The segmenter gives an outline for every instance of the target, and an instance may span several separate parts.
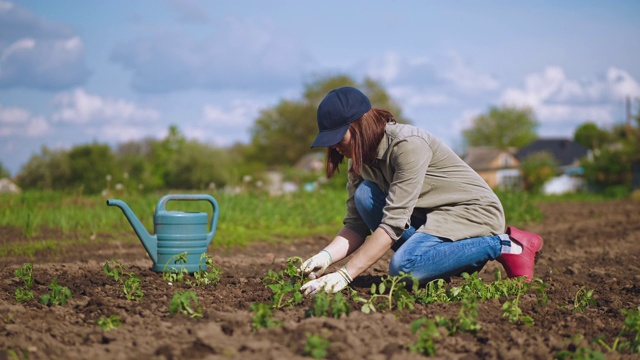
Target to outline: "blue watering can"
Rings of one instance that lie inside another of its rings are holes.
[[[207,270],[205,261],[201,261],[202,255],[206,254],[208,245],[213,239],[217,225],[219,211],[217,202],[212,196],[205,194],[171,194],[163,196],[158,202],[154,216],[154,235],[150,235],[126,203],[117,199],[110,199],[106,202],[108,206],[117,206],[122,210],[153,262],[152,270],[156,272],[171,271],[177,270],[176,267],[186,269],[190,274],[199,270]],[[211,225],[207,230],[208,214],[203,212],[192,212],[170,211],[166,210],[166,203],[171,200],[178,200],[193,201],[200,200],[207,201],[211,204],[213,209]],[[179,255],[185,253],[187,262],[183,263],[175,263]]]

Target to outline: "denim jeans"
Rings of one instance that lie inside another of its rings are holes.
[[[425,223],[425,219],[421,219],[412,216],[411,225],[394,244],[391,249],[395,251],[390,263],[389,273],[395,277],[401,272],[410,273],[423,284],[435,279],[446,279],[464,272],[471,273],[481,270],[489,260],[495,260],[501,253],[502,243],[499,236],[486,236],[466,239],[455,241],[416,231],[421,226]],[[373,231],[378,227],[382,219],[386,195],[377,185],[369,181],[364,181],[357,187],[354,197],[356,208],[366,224]]]

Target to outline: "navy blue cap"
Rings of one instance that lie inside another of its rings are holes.
[[[327,147],[335,145],[342,140],[350,124],[362,116],[371,109],[371,104],[367,96],[357,89],[352,87],[342,87],[333,90],[328,93],[320,104],[317,111],[317,120],[319,132],[311,147]]]

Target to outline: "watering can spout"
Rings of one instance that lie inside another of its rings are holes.
[[[105,203],[109,206],[116,206],[120,208],[133,228],[136,234],[142,243],[145,249],[155,264],[157,261],[157,239],[155,235],[151,236],[146,229],[126,203],[120,200],[116,199],[110,199]]]

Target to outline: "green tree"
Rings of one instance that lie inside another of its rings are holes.
[[[468,146],[491,146],[506,149],[510,147],[514,147],[519,148],[527,145],[537,138],[536,130],[538,125],[533,112],[530,108],[520,108],[505,106],[500,108],[492,106],[486,114],[482,114],[474,118],[472,126],[470,128],[463,131],[463,136]]]
[[[234,161],[233,154],[223,149],[219,149],[193,141],[188,141],[182,145],[180,150],[172,163],[167,164],[167,174],[166,185],[171,188],[178,189],[205,189],[213,184],[218,187],[227,185],[232,179],[233,173],[229,171]]]
[[[10,173],[8,169],[4,167],[4,166],[0,161],[0,178],[9,178],[11,177]]]
[[[591,159],[584,159],[581,164],[585,172],[585,178],[593,190],[600,192],[604,191],[608,188],[620,186],[625,187],[629,186],[631,175],[631,154],[620,147],[602,147],[595,150]]]
[[[115,152],[117,166],[122,169],[123,175],[127,174],[126,179],[123,179],[126,188],[135,188],[138,190],[155,190],[164,185],[163,179],[159,177],[154,177],[153,170],[153,166],[154,162],[151,149],[153,149],[159,141],[149,138],[138,141],[130,141],[118,145]]]
[[[76,146],[69,151],[70,175],[70,187],[76,190],[80,189],[84,192],[90,194],[100,193],[107,186],[107,176],[113,177],[113,174],[119,174],[123,171],[117,171],[115,164],[115,156],[108,145],[95,143],[91,144]]]
[[[16,177],[18,185],[24,189],[57,190],[62,190],[67,188],[71,181],[70,159],[66,150],[52,150],[44,146],[41,149],[41,153],[31,156],[27,163],[21,168]]]
[[[574,133],[574,141],[583,146],[589,149],[593,150],[598,148],[609,142],[610,134],[605,130],[599,128],[595,123],[591,122],[586,122],[577,128]]]
[[[631,190],[632,170],[633,166],[640,163],[640,113],[634,117],[636,122],[635,126],[631,123],[615,126],[608,130],[599,129],[595,126],[588,123],[580,126],[575,132],[574,138],[587,142],[592,150],[592,155],[582,160],[581,164],[585,172],[584,176],[591,189],[600,192],[610,193],[616,196],[626,194]]]
[[[262,110],[251,129],[251,145],[247,155],[252,159],[263,162],[268,165],[292,165],[306,154],[316,151],[309,148],[317,133],[316,112],[319,104],[329,91],[335,88],[345,86],[353,86],[362,90],[370,99],[374,107],[384,108],[392,112],[399,122],[409,122],[402,117],[401,109],[378,83],[371,79],[367,78],[360,85],[345,74],[331,77],[321,77],[306,85],[301,101],[282,99],[275,107]]]
[[[529,155],[521,161],[521,167],[525,190],[534,193],[538,193],[546,181],[556,175],[557,171],[557,164],[554,157],[551,153],[544,151],[536,152]]]

